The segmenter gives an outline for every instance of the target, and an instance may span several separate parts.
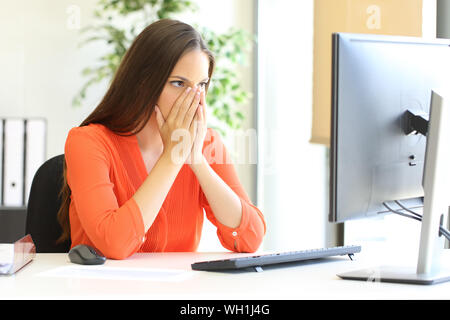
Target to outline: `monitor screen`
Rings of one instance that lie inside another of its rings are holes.
[[[432,90],[444,86],[449,82],[450,48],[450,40],[425,40],[420,38],[393,36],[336,33],[332,35],[333,47],[332,82],[332,113],[330,159],[330,222],[338,222],[387,213],[387,209],[381,203],[388,201],[401,200],[406,207],[414,208],[423,205],[423,174],[426,144],[426,137],[421,134],[406,134],[404,130],[404,116],[406,111],[428,118]]]

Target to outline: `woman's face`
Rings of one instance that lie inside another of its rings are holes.
[[[194,88],[194,86],[205,88],[208,81],[209,59],[205,53],[199,50],[193,50],[183,55],[176,64],[165,85],[157,103],[165,119],[167,119],[174,104],[174,103],[187,86]]]

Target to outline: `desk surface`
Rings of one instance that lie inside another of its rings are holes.
[[[350,260],[346,257],[334,257],[328,259],[291,264],[284,267],[266,267],[263,272],[244,271],[214,272],[192,271],[190,266],[193,262],[211,259],[227,258],[237,254],[225,253],[148,253],[146,254],[136,254],[125,260],[107,260],[104,265],[109,271],[113,268],[120,270],[128,269],[145,270],[161,269],[184,270],[184,277],[171,281],[133,279],[101,278],[84,278],[76,275],[51,276],[51,272],[61,267],[74,268],[79,266],[70,263],[66,254],[37,254],[33,261],[13,276],[0,276],[0,299],[168,299],[315,299],[450,299],[450,282],[429,286],[343,280],[336,276],[337,273],[373,266],[362,259]]]

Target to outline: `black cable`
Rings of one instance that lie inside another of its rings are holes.
[[[383,204],[390,212],[406,217],[417,220],[418,221],[422,221],[422,216],[418,217],[414,215],[414,216],[404,213],[401,212],[391,208],[384,202],[383,203]]]
[[[399,215],[405,217],[413,219],[418,221],[422,221],[422,216],[419,214],[409,209],[408,209],[402,205],[397,201],[395,201],[400,207],[409,212],[413,214],[414,215],[410,215],[391,208],[384,202],[382,203],[384,207],[385,207],[391,212]],[[439,235],[443,235],[446,239],[450,241],[450,232],[441,226],[439,226],[439,231],[440,231]]]
[[[400,203],[399,201],[395,200],[394,202],[398,205],[403,209],[406,211],[407,211],[416,216],[422,219],[422,215],[419,214],[411,210]]]
[[[421,220],[423,216],[407,208],[398,201],[393,201],[397,204],[402,208],[407,211],[420,218]],[[439,235],[444,235],[450,242],[450,232],[441,226],[439,227],[440,233]]]
[[[444,228],[440,226],[440,229],[439,229],[443,236],[444,235],[450,242],[450,232]]]

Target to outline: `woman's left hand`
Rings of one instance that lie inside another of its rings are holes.
[[[203,88],[201,92],[200,101],[194,120],[196,123],[196,133],[193,145],[191,151],[191,153],[188,158],[189,162],[189,165],[196,164],[200,164],[203,156],[202,152],[204,141],[207,131],[206,106],[205,89]]]

